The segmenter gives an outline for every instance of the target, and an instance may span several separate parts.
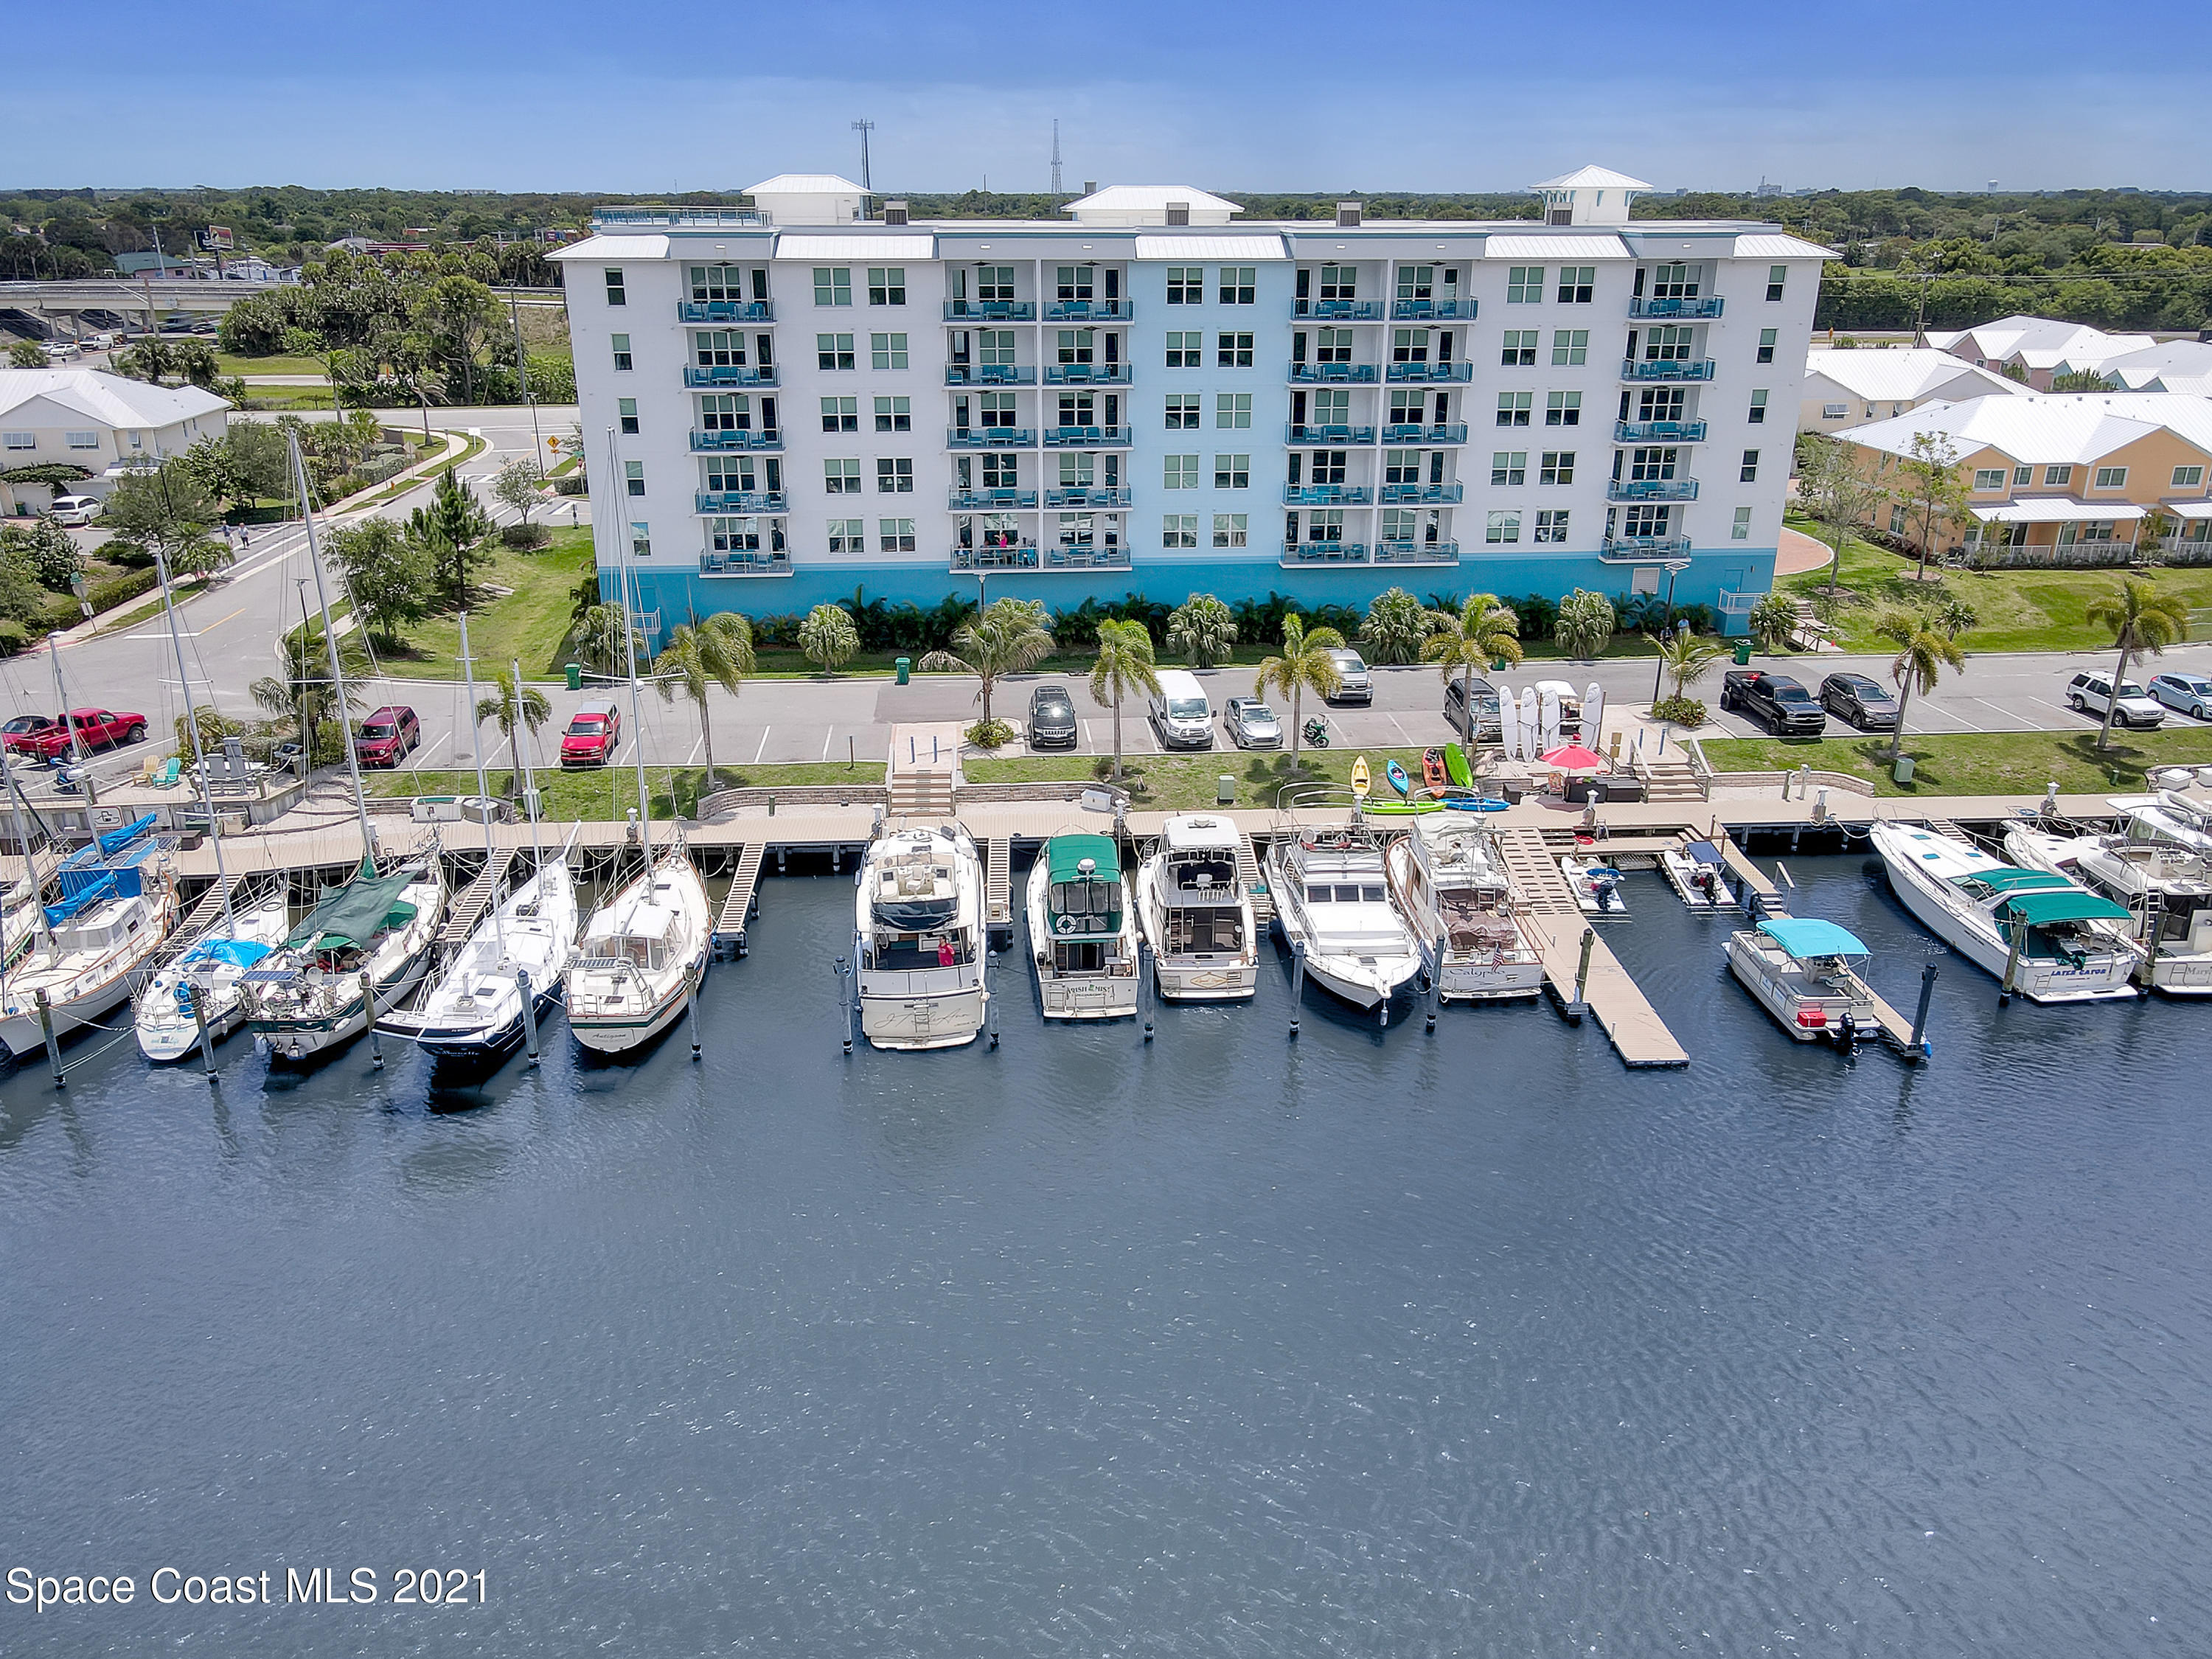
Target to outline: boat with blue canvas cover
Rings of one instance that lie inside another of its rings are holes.
[[[1706,914],[1738,908],[1726,882],[1724,856],[1711,841],[1698,839],[1663,850],[1658,857],[1662,872],[1683,902],[1692,911]]]
[[[1725,953],[1731,971],[1794,1039],[1804,1042],[1824,1037],[1849,1042],[1848,1033],[1872,1036],[1881,1030],[1880,1003],[1862,975],[1872,953],[1853,933],[1835,922],[1820,918],[1778,916],[1731,934]]]
[[[174,884],[164,843],[152,833],[157,819],[150,814],[96,839],[63,860],[55,874],[58,899],[44,905],[36,919],[37,934],[30,951],[0,975],[0,1038],[17,1058],[33,1053],[45,1042],[38,1004],[42,993],[58,1037],[99,1020],[129,999],[133,976],[161,946],[174,920]]]
[[[155,1061],[172,1061],[185,1057],[197,1043],[203,1019],[211,1039],[220,1041],[244,1023],[243,977],[283,942],[289,927],[288,909],[281,886],[252,906],[234,908],[212,932],[193,941],[178,957],[158,970],[139,995],[135,1020],[137,1041],[143,1054]]]

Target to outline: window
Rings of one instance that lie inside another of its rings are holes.
[[[1527,392],[1502,392],[1498,394],[1496,424],[1500,427],[1528,427],[1530,423],[1533,393]]]
[[[1554,331],[1551,361],[1553,366],[1577,366],[1586,364],[1589,331],[1586,330]]]
[[[1738,507],[1735,511],[1731,531],[1731,539],[1740,541],[1749,540],[1753,510],[1752,507]]]
[[[1486,514],[1486,542],[1490,544],[1517,544],[1520,539],[1522,514],[1517,510],[1492,510]]]
[[[980,301],[1012,301],[1014,298],[1014,267],[1011,265],[981,264],[977,267],[977,297]]]
[[[1243,489],[1249,487],[1250,456],[1246,453],[1217,454],[1215,458],[1214,488],[1218,489]]]
[[[2043,483],[2045,487],[2070,487],[2073,469],[2071,465],[2047,465],[2045,469]]]
[[[1165,368],[1202,368],[1203,333],[1197,331],[1170,331],[1166,335]]]
[[[1430,331],[1424,329],[1397,329],[1393,331],[1392,361],[1397,362],[1425,362],[1429,360]],[[1534,337],[1533,333],[1530,337],[1533,345]]]
[[[817,333],[817,367],[823,370],[851,370],[855,368],[854,335],[850,333]]]
[[[1771,266],[1765,299],[1771,303],[1783,300],[1787,272],[1786,265],[1775,264]]]
[[[1428,301],[1433,298],[1435,268],[1431,265],[1400,265],[1396,274],[1396,298],[1401,301]]]
[[[1547,426],[1578,426],[1583,395],[1580,392],[1554,392],[1547,394],[1546,421]]]
[[[1546,485],[1565,485],[1573,483],[1576,459],[1576,452],[1541,452],[1539,483]]]
[[[831,519],[827,521],[828,537],[828,550],[831,554],[866,552],[865,520]]]
[[[1407,544],[1422,541],[1433,544],[1439,539],[1440,517],[1435,511],[1424,512],[1415,509],[1386,509],[1382,513],[1379,539],[1384,543]]]
[[[1212,516],[1212,545],[1216,548],[1240,548],[1248,545],[1248,515],[1243,514],[1217,514]]]
[[[748,430],[750,427],[750,398],[744,394],[712,394],[701,397],[699,402],[702,429],[708,431]]]
[[[983,330],[978,331],[979,363],[985,367],[1012,367],[1016,362],[1017,331],[1010,330]]]
[[[1533,540],[1538,544],[1565,544],[1567,538],[1570,514],[1568,510],[1545,510],[1537,512]]]
[[[878,520],[879,548],[882,552],[912,552],[916,550],[915,521],[909,518],[885,518]]]
[[[1352,265],[1324,264],[1320,269],[1317,297],[1325,300],[1350,300],[1357,297],[1357,267]]]
[[[725,264],[690,265],[687,271],[690,299],[696,302],[741,302],[745,299],[744,268]]]
[[[1778,331],[1772,329],[1761,330],[1755,361],[1761,365],[1774,362]]]
[[[2129,469],[2124,466],[2110,466],[2095,469],[2094,488],[2100,489],[2118,489],[2125,487]]]
[[[1669,263],[1658,264],[1653,271],[1653,298],[1676,300],[1696,298],[1699,293],[1701,269],[1685,263]]]
[[[0,441],[7,450],[32,450],[36,448],[36,433],[26,431],[11,431],[4,434],[4,438],[0,438]]]
[[[1500,362],[1504,367],[1534,367],[1540,340],[1540,330],[1521,331],[1510,330],[1504,332]]]
[[[1200,487],[1199,456],[1195,454],[1170,454],[1164,458],[1164,488],[1167,489],[1194,489]]]
[[[908,337],[904,333],[875,333],[871,336],[872,368],[876,370],[904,370],[909,367]]]
[[[860,464],[857,459],[834,459],[823,460],[825,493],[831,495],[861,493]]]
[[[2027,486],[2031,484],[2033,477],[2033,466],[2017,466],[2012,471],[2012,483],[2016,486]]]
[[[649,558],[651,551],[649,525],[645,521],[630,521],[629,525],[632,557]]]
[[[746,363],[745,337],[742,332],[726,331],[696,331],[692,337],[695,362],[702,368],[742,367]]]
[[[1490,481],[1493,487],[1518,487],[1524,484],[1527,463],[1527,452],[1498,452],[1493,453]]]
[[[1977,469],[1973,474],[1972,489],[1978,492],[1998,490],[2004,489],[2008,475],[2006,468]]]
[[[875,429],[878,432],[904,432],[912,430],[911,399],[905,396],[878,397],[874,399]]]
[[[1202,266],[1169,266],[1166,270],[1167,290],[1166,301],[1169,305],[1202,304],[1204,296],[1204,273]]]
[[[1016,394],[984,392],[978,398],[980,422],[986,428],[1012,428],[1017,425]]]
[[[627,333],[616,333],[610,336],[610,340],[614,368],[617,371],[630,371],[633,367],[630,337]]]
[[[1645,334],[1644,357],[1646,361],[1669,362],[1685,362],[1691,358],[1693,349],[1693,330],[1688,326],[1675,325],[1659,325],[1650,328]]]
[[[815,303],[819,307],[849,307],[853,304],[850,268],[817,268],[813,270]]]
[[[1217,336],[1217,368],[1247,368],[1255,365],[1255,335],[1250,332],[1222,332]]]
[[[1167,430],[1196,429],[1200,426],[1200,409],[1201,393],[1175,393],[1166,396],[1164,426]]]
[[[1322,390],[1314,393],[1311,399],[1311,424],[1317,426],[1345,426],[1350,423],[1350,392],[1342,390]]]
[[[1055,330],[1056,362],[1060,364],[1091,364],[1096,361],[1097,331],[1087,329]]]
[[[904,268],[868,268],[869,304],[878,306],[903,306],[906,302],[906,276]]]
[[[1509,267],[1507,296],[1507,303],[1537,303],[1541,301],[1544,280],[1544,266],[1516,266]]]
[[[1217,393],[1216,398],[1216,425],[1218,428],[1249,429],[1252,424],[1252,393]]]
[[[1663,539],[1668,536],[1673,509],[1669,507],[1630,506],[1626,513],[1626,534],[1632,539]]]
[[[1889,529],[1893,535],[1904,534],[1906,523],[1906,512],[1902,505],[1893,504],[1891,510]]]
[[[624,272],[621,268],[608,267],[604,269],[606,303],[611,307],[626,306],[626,295]]]
[[[1833,420],[1848,418],[1850,406],[1846,404],[1827,404],[1823,405],[1821,418]]]
[[[1309,465],[1310,483],[1321,485],[1341,485],[1346,480],[1348,452],[1342,450],[1316,450],[1310,453]],[[1298,457],[1294,453],[1291,458],[1292,480],[1296,479]]]
[[[642,497],[647,494],[643,462],[630,461],[624,464],[625,478],[628,495],[633,497]]]
[[[1385,450],[1383,482],[1392,484],[1421,483],[1422,458],[1424,452],[1412,449]]]
[[[1166,514],[1163,516],[1162,544],[1164,549],[1195,549],[1198,544],[1198,514]]]
[[[1307,514],[1306,541],[1316,544],[1338,544],[1343,540],[1343,512],[1339,509],[1316,510]],[[1295,512],[1285,515],[1286,540],[1297,540],[1297,525],[1300,515]]]
[[[1420,425],[1427,423],[1425,395],[1419,391],[1394,390],[1391,394],[1389,419],[1391,425]]]
[[[1096,477],[1095,457],[1087,452],[1062,452],[1058,458],[1059,484],[1063,488],[1089,488],[1094,483]]]
[[[1761,424],[1765,422],[1767,409],[1769,394],[1766,390],[1755,390],[1752,392],[1747,413],[1747,422],[1752,424]]]
[[[1559,270],[1556,295],[1557,302],[1585,304],[1592,302],[1595,273],[1595,266],[1563,266]]]
[[[2177,489],[2202,487],[2204,476],[2204,467],[2200,465],[2176,466],[2172,471],[2171,487]]]
[[[636,401],[633,398],[618,398],[617,403],[619,429],[625,435],[638,434],[640,428]]]
[[[97,450],[100,447],[100,437],[97,431],[69,431],[64,434],[66,447],[71,450]]]
[[[1055,266],[1055,298],[1063,302],[1088,301],[1095,296],[1096,267],[1094,264]]]
[[[1759,452],[1756,449],[1746,449],[1742,453],[1740,471],[1740,482],[1748,483],[1756,482],[1759,459]]]
[[[914,489],[913,460],[904,458],[883,458],[877,460],[876,468],[879,493],[912,493]]]
[[[823,398],[820,399],[822,429],[826,432],[858,432],[857,398]]]
[[[1255,303],[1256,267],[1244,266],[1220,267],[1218,300],[1222,305],[1251,305]]]
[[[710,550],[716,552],[757,551],[762,550],[761,520],[753,517],[715,518],[708,520],[708,544]],[[766,520],[769,526],[769,545],[779,551],[784,548],[783,520],[775,519]]]
[[[1318,330],[1316,341],[1315,361],[1324,363],[1334,362],[1350,363],[1352,359],[1353,333],[1349,328],[1325,328]]]
[[[981,487],[988,489],[1011,489],[1018,487],[1018,453],[1002,453],[992,452],[981,456]]]

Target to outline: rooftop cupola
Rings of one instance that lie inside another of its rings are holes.
[[[1188,185],[1109,185],[1066,204],[1065,210],[1073,215],[1079,224],[1098,227],[1180,226],[1226,226],[1233,215],[1243,211],[1242,206]]]
[[[757,209],[777,227],[851,223],[861,218],[866,194],[860,185],[837,175],[784,174],[757,183],[748,190]]]
[[[1531,186],[1543,197],[1547,225],[1624,227],[1629,221],[1631,205],[1636,195],[1652,188],[1648,183],[1593,165]]]

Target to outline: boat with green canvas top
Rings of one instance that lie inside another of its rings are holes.
[[[1139,994],[1136,915],[1115,839],[1104,834],[1069,832],[1051,836],[1032,866],[1027,903],[1031,951],[1046,1018],[1098,1019],[1135,1015]]]

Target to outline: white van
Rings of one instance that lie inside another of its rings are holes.
[[[1168,670],[1157,674],[1159,689],[1150,702],[1150,717],[1164,748],[1212,749],[1212,713],[1206,696],[1194,676],[1187,671]]]

